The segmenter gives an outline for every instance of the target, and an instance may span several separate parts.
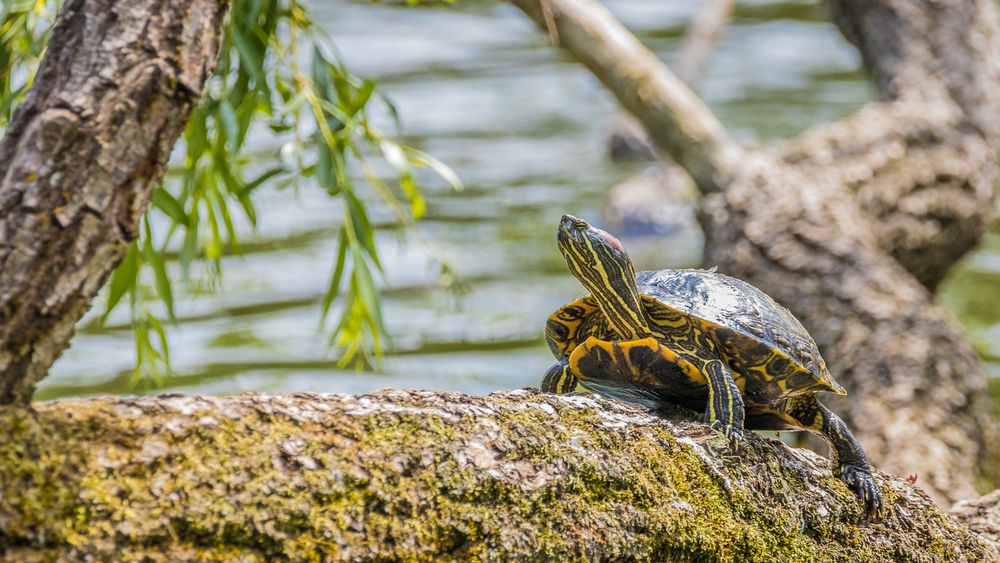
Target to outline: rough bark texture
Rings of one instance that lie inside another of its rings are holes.
[[[934,304],[931,291],[950,266],[976,243],[991,218],[997,179],[1000,30],[993,1],[830,0],[837,23],[859,48],[877,86],[881,99],[841,122],[817,128],[796,139],[764,151],[734,150],[712,114],[658,62],[604,10],[588,0],[546,0],[545,5],[563,46],[588,67],[653,134],[652,139],[690,173],[703,193],[700,216],[706,236],[705,263],[755,284],[789,307],[813,333],[838,379],[851,391],[851,401],[837,405],[878,467],[900,475],[919,474],[920,484],[941,502],[974,496],[977,479],[996,480],[998,439],[981,363],[950,316]],[[541,25],[545,25],[535,0],[512,0]],[[711,140],[689,123],[713,124]]]
[[[14,116],[0,144],[0,403],[28,401],[36,384],[68,344],[74,327],[138,233],[139,221],[162,174],[167,159],[214,64],[225,3],[211,0],[144,1],[70,0],[65,3],[31,91]]]
[[[975,245],[991,218],[996,189],[997,114],[1000,81],[995,64],[1000,50],[995,3],[989,2],[842,1],[830,2],[842,30],[859,48],[883,99],[841,122],[805,134],[776,162],[768,161],[729,186],[723,197],[706,196],[702,207],[706,238],[706,260],[761,286],[794,310],[816,336],[839,378],[853,393],[852,401],[840,401],[841,411],[854,425],[867,450],[882,468],[895,474],[919,474],[923,486],[941,501],[973,497],[979,464],[989,480],[997,479],[997,433],[982,364],[949,314],[935,306],[930,291],[955,261]]]
[[[878,475],[888,504],[884,521],[859,524],[860,505],[818,455],[751,434],[738,455],[703,424],[675,413],[666,421],[628,405],[582,396],[554,396],[525,391],[474,397],[452,393],[390,391],[366,395],[250,395],[215,398],[175,396],[78,400],[39,405],[34,413],[11,407],[0,410],[0,491],[0,555],[19,560],[131,560],[147,557],[166,560],[320,560],[438,560],[442,559],[732,561],[979,561],[997,558],[998,552],[938,509],[924,493],[901,480]]]

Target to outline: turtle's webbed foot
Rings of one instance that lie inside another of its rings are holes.
[[[743,437],[743,428],[735,425],[726,424],[720,420],[713,421],[708,421],[712,429],[720,433],[728,439],[733,450],[737,450],[740,441]]]
[[[856,493],[864,504],[866,515],[873,518],[878,518],[882,511],[883,505],[881,492],[870,471],[866,468],[846,464],[838,467],[835,473],[850,489]]]

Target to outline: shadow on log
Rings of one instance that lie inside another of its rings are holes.
[[[667,421],[625,404],[581,396],[549,396],[526,390],[475,397],[454,393],[387,391],[368,395],[248,395],[216,398],[177,396],[76,400],[36,405],[36,410],[0,409],[0,492],[0,554],[14,558],[62,559],[163,557],[167,559],[254,558],[425,559],[447,557],[697,560],[985,560],[999,555],[992,547],[942,512],[924,493],[901,480],[879,475],[888,513],[882,522],[858,525],[862,507],[816,454],[751,434],[735,456],[706,426],[674,412]]]

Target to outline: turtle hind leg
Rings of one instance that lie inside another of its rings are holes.
[[[803,429],[810,431],[824,438],[829,444],[834,467],[833,473],[864,501],[866,515],[877,518],[882,510],[882,498],[881,493],[872,475],[870,466],[862,448],[845,423],[834,413],[821,404],[813,392],[785,399],[779,404],[778,409]]]
[[[541,392],[561,394],[568,393],[574,391],[577,385],[578,381],[577,377],[572,373],[569,367],[569,358],[559,361],[551,367],[547,371],[540,385]]]
[[[580,380],[582,386],[603,396],[641,404],[651,409],[657,409],[669,404],[675,404],[701,411],[705,405],[705,380],[697,369],[666,348],[657,339],[649,338],[626,341],[607,341],[591,337],[573,351],[569,358],[570,369]]]
[[[642,373],[644,364],[648,363],[641,350],[648,340],[650,344],[656,342],[651,338],[626,342],[608,341],[590,337],[575,349],[567,359],[569,370],[578,377],[582,386],[602,396],[640,404],[650,409],[661,407],[663,400],[647,385]]]

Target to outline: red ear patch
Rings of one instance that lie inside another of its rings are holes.
[[[605,231],[600,231],[600,232],[605,241],[620,252],[624,253],[626,252],[621,242],[615,237]]]

